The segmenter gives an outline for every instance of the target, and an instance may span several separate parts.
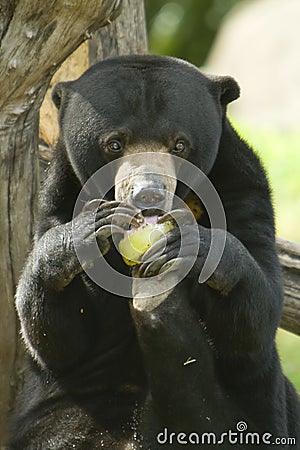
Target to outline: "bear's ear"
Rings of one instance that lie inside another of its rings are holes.
[[[65,82],[60,82],[54,85],[52,92],[52,100],[55,105],[57,109],[60,109],[61,104],[66,91],[66,86],[69,84]]]
[[[229,103],[235,100],[239,97],[240,93],[240,89],[238,83],[232,77],[228,76],[209,76],[209,78],[213,83],[213,88],[212,88],[214,95],[217,95],[220,102],[222,106],[226,106]]]

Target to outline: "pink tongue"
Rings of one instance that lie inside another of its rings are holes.
[[[155,225],[157,223],[158,219],[158,215],[153,215],[155,216],[148,216],[144,217],[144,222],[141,226],[148,224]],[[132,233],[132,232],[136,230],[136,227],[131,227],[127,232],[126,230],[126,235],[128,235]]]
[[[146,216],[145,218],[145,222],[143,223],[148,224],[154,225],[156,224],[158,220],[158,216],[156,215],[152,216]]]

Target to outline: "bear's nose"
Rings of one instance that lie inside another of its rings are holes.
[[[137,187],[133,188],[132,195],[132,201],[135,206],[142,209],[151,208],[158,208],[163,206],[166,199],[166,187],[162,184],[161,186],[141,187]]]

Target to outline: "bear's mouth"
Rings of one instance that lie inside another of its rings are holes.
[[[175,209],[173,213],[170,210],[169,212],[161,209],[155,208],[150,208],[140,211],[145,221],[141,223],[141,226],[149,224],[154,225],[167,221],[171,221],[176,226],[179,219],[185,215],[184,210],[185,208],[190,211],[197,222],[202,216],[204,212],[203,206],[200,200],[196,194],[190,192],[184,199],[185,206],[184,208],[181,204],[179,209]],[[132,225],[126,232],[126,234],[130,234],[132,231],[136,230],[136,226]]]
[[[145,210],[142,210],[141,212],[144,219],[144,221],[140,226],[148,225],[148,224],[152,225],[156,225],[161,217],[164,215],[165,211],[157,209],[149,209]],[[127,235],[131,233],[137,229],[135,225],[131,225],[129,229],[126,232]]]
[[[142,210],[141,213],[144,218],[144,224],[147,224],[156,225],[161,217],[167,212],[165,211],[160,209],[154,208],[149,208],[151,209]]]

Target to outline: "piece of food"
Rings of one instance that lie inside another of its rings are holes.
[[[130,266],[133,265],[140,264],[139,258],[156,242],[164,235],[174,227],[174,225],[171,221],[167,221],[159,224],[154,224],[148,223],[132,231],[119,242],[119,249],[125,263]]]

